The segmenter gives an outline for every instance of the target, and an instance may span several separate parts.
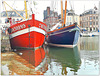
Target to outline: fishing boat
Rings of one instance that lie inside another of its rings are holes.
[[[32,14],[32,18],[30,19],[29,20],[27,15],[27,11],[26,2],[27,4],[26,0],[23,2],[25,3],[25,7],[26,19],[22,21],[18,21],[16,24],[12,24],[12,22],[11,18],[8,18],[11,25],[8,29],[9,36],[10,40],[10,44],[12,49],[24,49],[22,48],[29,49],[36,49],[42,46],[44,42],[46,31],[46,27],[48,26],[44,23],[40,21],[36,20],[35,19],[35,14]],[[20,16],[20,13],[19,15],[15,9],[14,11]],[[9,6],[12,10],[14,9]],[[5,1],[4,3],[8,5]]]
[[[47,44],[50,45],[60,47],[68,47],[72,48],[76,46],[78,41],[79,36],[80,34],[79,35],[80,31],[79,33],[80,29],[76,22],[74,24],[67,26],[66,25],[66,14],[67,0],[65,2],[65,10],[64,19],[64,23],[61,21],[58,23],[53,27],[52,28],[48,33],[47,31]],[[63,11],[62,13],[63,9],[61,9],[61,20],[63,20]],[[58,25],[62,25],[59,30],[58,28],[57,30],[56,25],[58,27]],[[62,5],[62,0],[61,2],[61,7]]]

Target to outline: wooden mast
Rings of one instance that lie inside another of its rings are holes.
[[[25,5],[25,9],[26,19],[28,18],[27,7],[27,5],[26,0],[24,0]]]
[[[67,4],[67,0],[65,2],[65,9],[64,20],[64,27],[66,23],[66,14]]]
[[[61,0],[61,15],[62,25],[63,27],[63,1]]]

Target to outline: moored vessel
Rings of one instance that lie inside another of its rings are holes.
[[[17,21],[16,25],[15,23],[14,25],[11,18],[8,18],[8,23],[9,21],[11,26],[7,29],[9,34],[10,44],[12,49],[24,49],[22,48],[29,49],[36,49],[42,46],[44,42],[46,31],[46,27],[48,26],[44,23],[35,19],[35,14],[32,13],[32,18],[30,19],[28,19],[27,6],[26,8],[27,2],[26,0],[23,2],[25,3],[25,7],[26,19],[25,19],[21,21]],[[23,18],[16,10],[14,10],[19,16]],[[13,11],[13,8],[12,8],[4,1],[3,3],[7,4]]]
[[[53,27],[52,28],[48,33],[47,31],[47,44],[50,45],[60,47],[68,47],[72,48],[76,46],[79,38],[80,33],[80,29],[76,22],[73,23],[75,24],[69,25],[67,27],[66,22],[66,14],[67,0],[65,2],[65,11],[64,18],[63,17],[63,9],[61,9],[61,21],[60,21]],[[61,8],[63,8],[63,6],[62,3],[63,3],[61,0]],[[59,27],[61,28],[56,28],[60,25],[63,25],[61,26]],[[64,23],[63,20],[63,18],[64,19]]]
[[[34,49],[41,47],[44,41],[46,32],[46,24],[44,24],[44,23],[37,20],[35,20],[34,16],[36,15],[32,14],[32,19],[20,22],[16,24],[12,25],[8,28],[9,35],[11,47],[13,49],[25,48],[29,49],[27,48]]]

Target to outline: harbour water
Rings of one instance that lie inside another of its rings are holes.
[[[56,48],[50,47],[49,49],[49,53],[50,59],[49,70],[44,74],[47,75],[49,74],[54,75],[72,75],[70,76],[75,75],[99,75],[99,40],[98,42],[99,38],[97,37],[81,37],[79,41],[79,45],[76,47],[72,49],[66,48],[60,48],[54,47]]]
[[[30,50],[18,50],[15,52],[9,52],[1,53],[1,56],[2,74],[6,74],[12,75],[16,74],[21,75],[53,75],[66,75],[70,76],[75,75],[84,75],[82,76],[89,75],[99,75],[99,37],[97,36],[93,37],[80,37],[78,44],[79,45],[73,48],[66,48],[56,47],[46,46],[43,48],[38,49],[34,51]]]

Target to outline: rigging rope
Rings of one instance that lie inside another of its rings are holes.
[[[3,4],[6,11],[7,17],[9,18],[6,8],[5,4],[4,3],[3,1],[2,4]]]

